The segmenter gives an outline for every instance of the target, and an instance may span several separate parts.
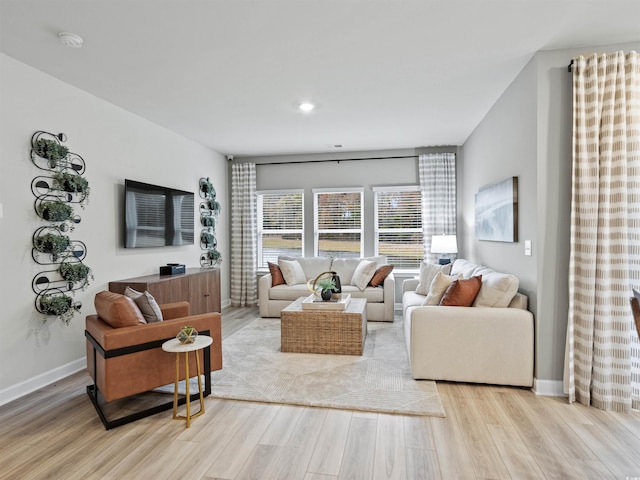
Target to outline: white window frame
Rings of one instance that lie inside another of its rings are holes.
[[[365,207],[364,202],[364,188],[360,187],[355,187],[337,188],[316,188],[312,189],[314,206],[314,255],[319,257],[319,235],[322,233],[360,233],[360,252],[359,256],[363,256],[364,242],[364,211]],[[360,229],[327,229],[319,230],[318,219],[318,194],[329,194],[332,193],[338,194],[345,193],[360,193]]]
[[[379,226],[378,198],[378,193],[403,192],[420,192],[420,188],[419,185],[400,185],[396,186],[385,186],[371,187],[374,194],[374,255],[376,256],[380,255],[379,250],[379,237],[381,233],[423,233],[423,226],[416,228],[408,228],[388,229],[390,228],[380,229]],[[419,265],[415,268],[399,268],[395,271],[404,272],[415,272],[419,271],[420,267]],[[421,210],[419,215],[422,215]]]
[[[265,270],[267,265],[263,266],[263,235],[268,234],[285,234],[300,233],[302,245],[301,254],[304,258],[305,249],[304,228],[305,223],[304,206],[304,189],[283,189],[281,190],[261,190],[256,192],[257,206],[257,260],[258,270]],[[261,199],[263,195],[286,195],[288,194],[300,194],[302,198],[301,214],[302,212],[301,226],[301,230],[293,229],[285,229],[279,230],[267,229],[263,229],[263,203]]]

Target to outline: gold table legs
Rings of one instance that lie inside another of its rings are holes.
[[[176,353],[176,377],[174,389],[173,418],[176,419],[186,419],[186,428],[190,428],[191,420],[205,413],[203,390],[202,385],[200,360],[197,349],[194,353],[196,357],[197,374],[199,393],[200,410],[196,413],[192,415],[191,412],[191,407],[190,384],[188,351],[184,352],[185,358],[185,374],[186,404],[186,416],[178,415],[178,388],[180,372],[180,352]]]

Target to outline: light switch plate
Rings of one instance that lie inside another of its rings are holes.
[[[532,244],[531,240],[525,240],[524,244],[525,246],[525,255],[527,256],[531,256],[532,254]]]
[[[4,204],[0,203],[0,218],[3,218],[3,205]]]

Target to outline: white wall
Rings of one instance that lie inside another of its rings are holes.
[[[223,211],[217,229],[219,249],[224,259],[221,269],[223,303],[229,300],[229,260],[227,185],[226,161],[222,155],[86,93],[0,53],[0,141],[2,153],[0,157],[0,202],[5,213],[0,220],[0,257],[3,271],[0,300],[0,404],[40,387],[85,366],[84,316],[94,312],[93,299],[96,292],[108,288],[108,281],[155,273],[159,266],[171,262],[179,262],[191,267],[199,266],[200,245],[154,249],[123,249],[121,230],[123,181],[127,178],[197,192],[199,178],[209,175],[218,193]],[[33,276],[43,270],[31,258],[32,234],[37,227],[44,225],[34,212],[34,197],[30,191],[31,180],[41,173],[29,159],[31,135],[38,130],[67,134],[66,146],[83,157],[87,163],[86,175],[91,187],[90,202],[85,210],[75,208],[83,219],[70,236],[86,242],[88,254],[85,263],[93,269],[95,279],[86,291],[76,293],[75,298],[84,304],[81,313],[67,326],[52,318],[47,321],[34,308],[35,295],[31,288]]]

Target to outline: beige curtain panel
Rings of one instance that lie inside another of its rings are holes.
[[[257,282],[256,278],[257,250],[256,240],[257,236],[257,204],[256,181],[256,168],[254,163],[244,163],[240,164],[232,164],[231,193],[231,282],[230,301],[231,305],[241,307],[257,305]]]
[[[570,270],[569,274],[570,302],[568,319],[566,381],[570,401],[603,409],[624,412],[640,408],[638,385],[640,381],[640,345],[633,321],[630,305],[631,287],[640,288],[640,66],[637,52],[618,52],[573,58],[573,154]]]
[[[419,171],[420,187],[422,194],[422,216],[425,259],[428,263],[437,263],[439,255],[431,253],[432,235],[456,235],[456,157],[454,153],[435,153],[419,155]]]

